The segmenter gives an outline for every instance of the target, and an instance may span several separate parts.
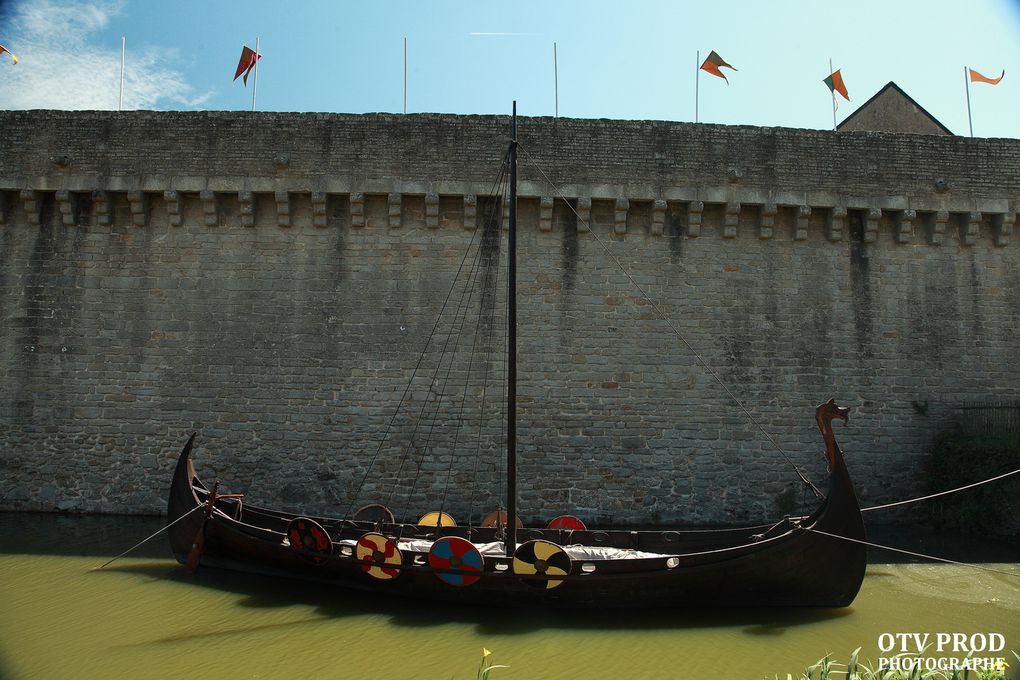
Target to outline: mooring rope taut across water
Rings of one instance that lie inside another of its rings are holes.
[[[863,508],[862,507],[861,512],[866,512],[898,506],[927,500],[977,487],[989,483],[1000,480],[1013,475],[1020,474],[1020,468],[1012,471],[987,479],[953,489],[940,492],[917,498]]]
[[[1008,576],[1020,578],[1020,573],[1006,571],[969,563],[957,561],[879,544],[852,538],[820,530],[807,527],[802,527],[803,530],[871,547],[950,564],[967,567],[975,569]]]
[[[94,568],[88,571],[95,571],[103,569],[117,560],[125,556],[147,542],[166,531],[177,523],[186,518],[196,511],[205,507],[205,504],[197,506],[172,522],[168,524],[122,553],[111,559],[102,565]]]

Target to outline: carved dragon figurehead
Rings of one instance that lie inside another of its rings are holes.
[[[849,420],[849,408],[838,407],[833,398],[816,407],[816,422],[822,434],[826,447],[826,460],[831,471],[836,463],[836,455],[840,450],[835,440],[831,424],[832,420],[838,418],[844,421],[845,426]]]

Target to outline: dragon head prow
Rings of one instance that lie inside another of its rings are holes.
[[[849,408],[838,406],[831,397],[828,401],[821,404],[816,408],[816,421],[820,429],[824,432],[825,425],[828,425],[834,419],[841,419],[847,426],[849,419]]]

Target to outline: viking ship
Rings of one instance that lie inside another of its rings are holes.
[[[515,103],[507,156],[510,173],[507,242],[507,294],[505,507],[494,511],[476,525],[457,526],[445,512],[433,512],[416,520],[396,517],[385,505],[372,504],[342,518],[287,512],[255,506],[202,482],[195,470],[193,456],[197,435],[193,433],[179,456],[168,499],[168,535],[175,557],[193,571],[203,566],[309,581],[400,597],[486,606],[542,606],[578,608],[728,606],[798,606],[843,607],[851,604],[860,588],[866,567],[865,533],[859,504],[832,426],[832,420],[848,421],[849,410],[830,400],[818,406],[814,415],[823,440],[829,473],[828,489],[812,513],[752,526],[717,528],[598,529],[569,514],[527,527],[518,519],[516,481],[516,241],[517,127]]]

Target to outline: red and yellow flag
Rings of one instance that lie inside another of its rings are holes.
[[[1001,81],[1004,76],[1004,69],[998,78],[990,78],[983,75],[973,69],[968,68],[970,81],[973,82],[984,82],[992,85],[996,85]]]
[[[735,71],[737,70],[724,60],[713,50],[710,53],[699,69],[726,80],[728,85],[728,80],[725,75],[721,72],[720,68],[725,67]]]
[[[0,46],[0,55],[6,52],[11,56],[13,64],[18,64],[19,60],[15,54],[8,49],[1,45]]]
[[[242,53],[234,77],[234,81],[243,74],[243,82],[246,87],[246,84],[248,75],[255,66],[256,62],[260,59],[262,55],[258,54],[245,45],[243,45]]]
[[[842,78],[840,69],[837,69],[829,76],[822,81],[829,88],[833,95],[838,92],[845,100],[850,101],[846,87]]]

